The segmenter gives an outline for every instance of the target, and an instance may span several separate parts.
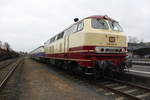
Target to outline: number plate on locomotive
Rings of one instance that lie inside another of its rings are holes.
[[[115,42],[115,37],[109,37],[109,42]]]

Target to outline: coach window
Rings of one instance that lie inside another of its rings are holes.
[[[64,33],[63,31],[60,35],[60,38],[63,38],[64,34]]]
[[[92,19],[91,24],[92,22],[92,27],[96,29],[108,29],[109,28],[107,22],[103,19]]]
[[[51,39],[51,43],[55,41],[56,36]]]
[[[64,32],[63,32],[59,34],[58,33],[57,40],[58,40],[62,38],[64,34]]]
[[[82,21],[81,23],[78,24],[78,31],[84,30],[83,29],[84,25]]]

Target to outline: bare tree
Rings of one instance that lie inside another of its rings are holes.
[[[128,36],[128,42],[131,43],[142,43],[144,41],[141,37],[141,39],[134,36]]]
[[[6,48],[7,52],[8,51],[10,50],[10,46],[9,43],[5,42],[4,44]]]

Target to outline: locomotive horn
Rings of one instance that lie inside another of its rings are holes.
[[[78,18],[74,18],[74,22],[76,22],[80,20]]]

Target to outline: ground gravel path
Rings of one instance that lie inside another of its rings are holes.
[[[19,100],[111,100],[110,97],[98,93],[94,91],[86,85],[74,82],[63,75],[63,74],[64,73],[58,72],[49,66],[51,65],[47,65],[39,63],[28,58],[25,58],[24,66],[22,66],[22,72],[20,78],[19,87],[18,87],[20,90]]]

